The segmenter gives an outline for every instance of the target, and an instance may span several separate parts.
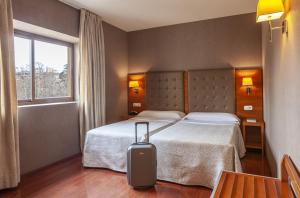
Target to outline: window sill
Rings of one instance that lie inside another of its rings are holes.
[[[42,103],[28,104],[24,104],[18,105],[18,108],[35,107],[42,106],[52,106],[57,105],[72,104],[76,104],[79,102],[77,101],[70,101],[66,102],[58,102],[46,103]]]
[[[45,98],[41,99],[27,100],[18,100],[18,105],[21,106],[31,105],[42,104],[56,103],[73,102],[74,100],[74,98],[69,96],[65,96],[67,97],[59,97]]]

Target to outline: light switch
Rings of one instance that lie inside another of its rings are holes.
[[[251,105],[245,105],[244,108],[245,111],[252,111],[253,110],[253,106]]]
[[[133,103],[133,107],[141,107],[141,103]]]

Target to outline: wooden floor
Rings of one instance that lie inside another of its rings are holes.
[[[102,169],[90,169],[82,168],[81,163],[81,157],[78,156],[66,161],[58,163],[23,177],[20,186],[16,189],[0,191],[0,198],[24,198],[28,197],[45,198],[70,198],[68,197],[75,198],[103,198],[136,197],[140,198],[161,197],[171,198],[182,197],[194,197],[199,198],[210,197],[211,190],[203,187],[189,187],[166,182],[159,182],[154,188],[146,190],[132,190],[127,184],[126,175],[124,174]],[[242,160],[243,172],[269,176],[270,174],[268,166],[265,159],[262,158],[260,153],[250,152]]]

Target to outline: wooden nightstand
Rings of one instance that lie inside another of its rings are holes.
[[[254,123],[250,122],[247,122],[245,119],[242,124],[243,127],[242,130],[244,141],[246,148],[262,149],[262,153],[264,156],[264,152],[265,134],[265,125],[263,121],[259,121]],[[247,127],[259,127],[260,129],[260,143],[248,143],[247,140]]]

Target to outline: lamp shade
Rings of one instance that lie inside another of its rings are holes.
[[[259,0],[257,7],[257,22],[260,22],[273,20],[281,18],[281,17],[284,13],[284,8],[282,0]]]
[[[252,86],[253,84],[252,77],[244,77],[242,80],[242,85],[245,86]]]
[[[137,81],[129,81],[129,88],[134,88],[139,87],[139,82]]]

